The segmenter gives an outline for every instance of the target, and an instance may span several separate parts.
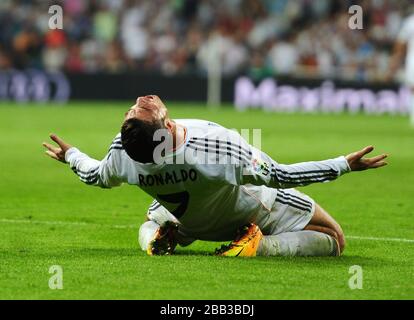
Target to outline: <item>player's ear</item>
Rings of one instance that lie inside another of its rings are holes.
[[[164,125],[167,130],[171,133],[173,132],[174,126],[175,125],[173,121],[170,119],[166,118],[164,121]]]

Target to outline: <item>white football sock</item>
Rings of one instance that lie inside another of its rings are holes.
[[[308,231],[303,231],[282,233],[277,235],[272,235],[264,236],[261,241],[258,248],[257,253],[258,256],[332,256],[337,255],[337,250],[338,250],[336,241],[330,236],[326,234],[314,231]]]
[[[156,234],[156,233],[160,226],[156,223],[153,221],[147,221],[141,225],[139,231],[138,240],[142,250],[146,251],[148,248],[150,243],[154,238]]]

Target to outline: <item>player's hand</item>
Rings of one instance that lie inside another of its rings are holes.
[[[368,169],[378,168],[387,165],[386,159],[388,155],[386,154],[379,155],[371,158],[362,158],[367,154],[374,150],[374,146],[368,146],[363,149],[359,151],[350,154],[345,157],[352,171],[360,171]]]
[[[46,153],[49,156],[54,159],[65,163],[65,155],[66,151],[72,147],[72,146],[63,141],[63,140],[54,134],[50,134],[50,138],[59,146],[57,147],[45,142],[44,141],[42,145],[46,148],[47,148]]]

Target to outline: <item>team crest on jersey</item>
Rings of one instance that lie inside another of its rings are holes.
[[[265,175],[265,176],[268,175],[269,171],[269,167],[268,163],[265,162],[258,159],[253,159],[252,164],[253,170],[255,173]]]

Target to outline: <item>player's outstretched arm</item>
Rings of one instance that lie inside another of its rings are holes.
[[[57,145],[57,146],[44,142],[43,145],[46,149],[46,155],[58,161],[69,164],[72,170],[77,174],[81,181],[89,185],[99,186],[105,188],[121,185],[121,180],[116,173],[116,167],[113,162],[115,157],[111,157],[110,161],[108,161],[108,155],[104,160],[100,161],[91,158],[66,142],[55,134],[51,134],[50,137]]]
[[[370,158],[365,156],[374,150],[374,146],[368,146],[360,150],[349,154],[349,155],[321,161],[314,161],[304,162],[286,165],[278,163],[262,152],[261,159],[263,163],[261,167],[265,169],[253,170],[244,170],[248,173],[243,176],[243,183],[250,183],[258,185],[264,184],[270,187],[279,188],[289,188],[323,182],[331,181],[346,173],[353,171],[359,171],[378,168],[385,166],[387,155],[383,154]]]
[[[364,158],[366,155],[374,150],[374,146],[367,146],[361,150],[351,153],[346,156],[342,156],[332,159],[321,161],[313,161],[287,165],[275,164],[274,171],[273,170],[275,182],[281,184],[283,188],[308,185],[314,183],[331,181],[346,173],[353,171],[359,171],[378,168],[386,165],[385,159],[388,158],[386,154],[379,155],[371,158]]]

